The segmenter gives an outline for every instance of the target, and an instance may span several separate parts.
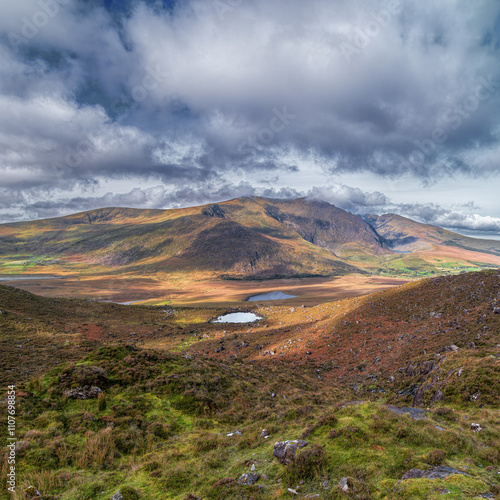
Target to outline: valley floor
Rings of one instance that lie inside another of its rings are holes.
[[[273,291],[282,291],[298,297],[272,303],[276,304],[305,305],[311,306],[326,302],[364,295],[407,283],[407,279],[371,275],[355,274],[345,276],[329,277],[263,280],[228,280],[201,278],[197,280],[175,275],[168,278],[141,278],[113,276],[104,277],[88,276],[64,276],[54,279],[30,277],[9,281],[7,275],[2,276],[2,283],[47,297],[89,298],[94,300],[120,303],[131,302],[152,305],[158,304],[207,306],[244,303],[250,296]]]

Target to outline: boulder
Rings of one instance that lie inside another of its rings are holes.
[[[74,389],[71,389],[65,392],[66,397],[73,399],[79,399],[83,400],[92,399],[96,399],[99,395],[99,394],[103,392],[99,387],[95,386],[86,386],[82,387],[78,387]]]
[[[341,479],[338,484],[338,488],[343,492],[348,492],[349,490],[349,486],[348,479],[345,477],[341,478]]]
[[[294,461],[295,457],[295,453],[298,448],[302,448],[308,445],[309,443],[303,440],[297,440],[291,441],[287,440],[282,442],[276,442],[274,445],[273,456],[275,456],[282,465],[289,465]]]
[[[459,474],[469,476],[469,475],[457,469],[447,466],[439,466],[429,470],[423,470],[416,468],[410,470],[402,477],[401,481],[411,479],[417,478],[438,479],[444,479],[449,476],[455,474]]]
[[[252,485],[256,483],[260,478],[260,474],[246,473],[242,475],[241,475],[239,479],[238,480],[238,484],[243,485]]]
[[[457,352],[460,348],[457,346],[453,344],[450,345],[445,347],[438,351],[438,353],[447,352]]]
[[[474,432],[480,432],[482,429],[482,427],[477,423],[471,423],[470,429]]]
[[[33,498],[39,496],[41,496],[40,492],[38,491],[36,487],[32,486],[29,486],[25,491],[27,498]]]
[[[117,493],[115,493],[111,499],[112,500],[123,500],[123,496],[121,494],[119,490]]]

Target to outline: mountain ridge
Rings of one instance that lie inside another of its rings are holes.
[[[415,276],[500,266],[500,242],[473,239],[396,215],[368,216],[364,219],[325,202],[302,198],[286,200],[257,197],[247,197],[192,207],[163,210],[159,209],[103,208],[45,220],[19,222],[0,225],[0,274],[43,273],[89,275],[123,274],[147,276],[180,274],[202,277],[241,279],[291,278],[305,276],[341,276],[351,273],[389,274]]]

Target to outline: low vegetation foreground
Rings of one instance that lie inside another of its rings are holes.
[[[289,498],[426,499],[499,498],[500,492],[500,271],[483,271],[453,276],[426,279],[362,297],[320,304],[313,307],[257,305],[243,308],[264,319],[248,325],[217,324],[210,321],[231,309],[217,307],[126,306],[75,299],[44,298],[10,287],[0,286],[0,322],[4,400],[8,401],[8,386],[16,385],[16,494],[8,493],[9,448],[3,448],[2,489],[5,498],[83,499],[230,499]]]

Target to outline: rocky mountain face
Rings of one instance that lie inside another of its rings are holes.
[[[328,249],[340,256],[355,251],[362,251],[366,253],[381,254],[387,253],[387,247],[374,229],[359,216],[349,213],[326,202],[301,199],[297,200],[274,200],[256,199],[265,208],[266,214],[294,231],[307,241],[320,247]]]

